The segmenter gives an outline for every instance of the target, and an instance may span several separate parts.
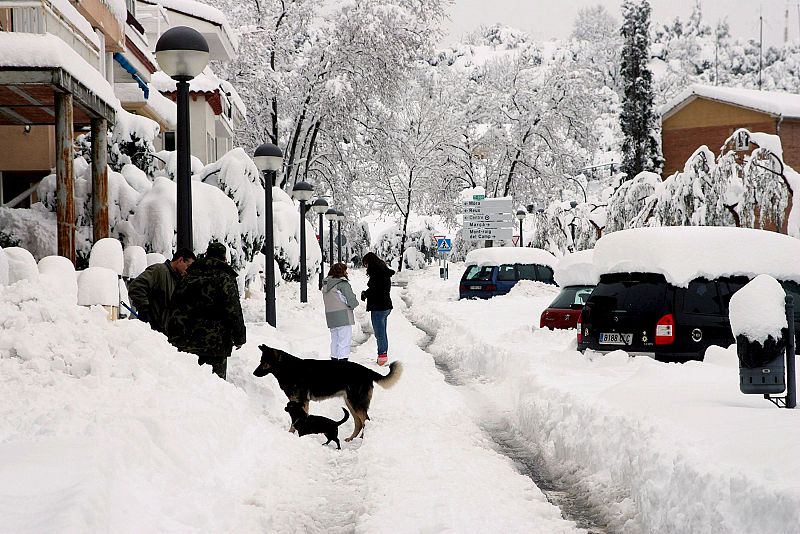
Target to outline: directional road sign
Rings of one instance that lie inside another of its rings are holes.
[[[466,228],[462,230],[462,237],[466,240],[474,240],[478,241],[483,240],[510,240],[513,235],[513,228],[493,229],[486,229]]]
[[[466,213],[463,215],[465,224],[467,222],[503,222],[513,225],[513,215],[510,213],[482,213]]]
[[[463,225],[463,229],[472,228],[497,229],[513,228],[512,222],[495,222],[473,221],[465,221]]]
[[[509,197],[505,197],[501,198],[494,198],[479,200],[463,200],[462,203],[463,206],[478,207],[491,207],[489,206],[507,207],[510,212],[511,209],[512,199]]]
[[[451,239],[442,238],[437,241],[437,252],[442,253],[447,253],[452,252],[452,243]]]

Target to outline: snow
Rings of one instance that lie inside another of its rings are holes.
[[[135,278],[149,266],[146,251],[140,246],[131,245],[126,247],[123,252],[124,262],[124,267],[122,276],[128,278]]]
[[[278,330],[250,322],[247,345],[229,359],[227,383],[196,364],[196,357],[175,351],[163,337],[138,321],[109,321],[96,309],[58,305],[39,286],[23,283],[0,289],[0,376],[4,380],[0,395],[5,410],[0,425],[4,469],[0,470],[0,510],[4,529],[15,532],[53,532],[106,530],[114,532],[309,532],[332,531],[379,532],[527,532],[538,534],[579,532],[527,477],[518,473],[510,461],[494,451],[458,390],[445,384],[430,357],[417,346],[424,336],[403,317],[399,295],[394,295],[398,306],[389,320],[392,342],[403,355],[404,376],[391,391],[376,386],[365,439],[342,444],[342,450],[321,446],[322,436],[298,437],[287,432],[286,398],[273,377],[257,378],[251,374],[259,359],[258,343],[280,347],[304,358],[327,359],[328,336],[320,294],[312,289],[308,306],[297,302],[297,284],[283,285],[278,290]],[[383,374],[374,362],[374,340],[357,347],[350,358]],[[311,404],[311,413],[340,418],[342,402],[340,398]],[[263,320],[263,300],[243,302],[250,320]],[[362,289],[367,281],[361,271],[353,277],[354,286]],[[350,421],[339,432],[343,438],[353,429]],[[356,341],[365,339],[358,325]],[[359,325],[369,318],[358,312]]]
[[[725,276],[747,276],[751,278],[759,274],[768,274],[780,280],[800,282],[800,240],[781,234],[762,230],[726,227],[666,227],[629,229],[605,235],[597,243],[594,250],[594,263],[597,274],[641,272],[663,274],[668,282],[678,287],[687,287],[690,281],[700,277],[714,279]]]
[[[77,276],[74,266],[70,260],[62,256],[57,256],[53,255],[42,258],[38,263],[39,276],[39,280],[44,282],[50,284],[49,290],[54,293],[62,295],[72,304],[77,304],[78,291]]]
[[[557,260],[552,254],[544,250],[540,249],[525,247],[493,247],[471,250],[466,257],[466,264],[490,265],[513,264],[517,263],[522,264],[537,264],[549,266],[555,268]]]
[[[9,281],[9,262],[8,257],[2,247],[0,247],[0,286],[8,285]]]
[[[101,47],[99,38],[93,29],[91,25],[68,0],[50,0],[50,3],[72,24],[81,32],[81,34],[99,50]]]
[[[800,118],[800,95],[779,91],[763,91],[748,89],[695,84],[690,86],[673,99],[661,109],[661,115],[664,116],[674,111],[691,97],[696,96],[731,104],[787,118]]]
[[[770,336],[775,340],[781,339],[781,330],[788,327],[785,306],[785,298],[786,294],[779,282],[769,275],[759,275],[738,291],[731,298],[729,308],[729,315],[731,327],[734,336],[744,335],[748,340],[759,342],[763,345]]]
[[[131,187],[139,193],[145,193],[152,187],[152,183],[144,172],[133,164],[128,163],[124,165],[120,171],[120,173]]]
[[[159,253],[146,253],[146,259],[147,267],[157,263],[164,263],[167,259],[163,254]]]
[[[751,141],[760,147],[768,150],[778,156],[783,162],[783,152],[781,138],[777,135],[758,132],[749,133],[748,131]],[[736,136],[736,133],[732,134]]]
[[[36,261],[30,252],[23,248],[19,247],[8,247],[4,249],[8,264],[8,283],[13,284],[20,280],[35,280],[39,275],[38,267]]]
[[[593,261],[593,250],[586,250],[565,255],[559,261],[555,268],[554,277],[557,284],[562,287],[581,285],[596,285],[598,281],[598,276],[594,270]]]
[[[703,362],[664,364],[648,358],[632,358],[620,350],[604,356],[576,352],[574,330],[558,331],[537,328],[539,316],[559,289],[542,285],[484,301],[457,300],[458,280],[441,281],[433,269],[412,276],[405,299],[409,306],[408,317],[435,337],[428,351],[473,405],[477,416],[487,428],[496,425],[517,436],[535,452],[551,479],[574,486],[576,494],[587,495],[600,515],[608,520],[608,528],[591,531],[625,532],[794,533],[800,517],[800,459],[792,448],[775,446],[800,440],[796,411],[777,409],[759,395],[744,395],[739,392],[738,360],[735,348],[710,347]]]
[[[201,93],[219,91],[221,87],[221,80],[216,75],[209,65],[201,73],[190,81],[190,91]],[[177,82],[162,71],[158,71],[152,74],[151,85],[159,91],[163,93],[171,93],[177,91]]]
[[[116,272],[110,269],[103,267],[91,267],[80,272],[78,278],[78,304],[85,306],[101,305],[102,306],[119,306],[119,289],[118,276]]]
[[[127,8],[125,0],[101,0],[109,9],[121,26],[125,26],[127,19]]]
[[[91,92],[110,106],[116,109],[120,109],[119,102],[114,93],[113,87],[105,80],[98,70],[88,63],[76,52],[56,36],[49,34],[38,35],[13,32],[0,32],[0,67],[25,67],[62,68],[73,76]]]
[[[124,259],[122,245],[119,240],[111,238],[103,238],[94,243],[91,250],[89,258],[89,267],[104,267],[113,271],[119,276],[123,275],[124,267]]]
[[[177,108],[176,103],[163,95],[154,87],[152,83],[148,83],[149,91],[146,101],[142,90],[137,83],[115,83],[115,93],[122,102],[131,102],[146,103],[164,122],[169,130],[175,130],[177,123]]]

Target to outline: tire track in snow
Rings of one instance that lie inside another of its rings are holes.
[[[557,476],[547,465],[537,448],[516,431],[509,419],[492,414],[488,414],[491,418],[482,420],[479,426],[491,441],[496,451],[512,460],[518,472],[530,478],[545,495],[550,503],[558,507],[564,518],[575,522],[579,528],[585,528],[589,534],[612,534],[617,531],[612,529],[601,510],[591,504],[590,495],[574,483]],[[405,318],[426,335],[418,344],[422,350],[431,356],[437,369],[442,373],[447,383],[454,386],[468,386],[449,366],[430,349],[436,339],[437,332],[416,321],[404,310]],[[411,310],[413,301],[404,290],[401,297],[406,305],[406,310]],[[483,402],[483,406],[490,406],[489,402]]]

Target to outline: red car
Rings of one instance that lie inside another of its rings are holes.
[[[540,319],[540,328],[559,329],[571,329],[575,328],[580,318],[582,308],[595,286],[576,285],[564,287],[550,305],[543,312]]]

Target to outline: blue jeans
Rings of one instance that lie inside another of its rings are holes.
[[[388,340],[386,330],[388,317],[391,312],[391,309],[387,310],[377,311],[371,311],[371,321],[377,344],[377,354],[386,354],[388,350]]]

